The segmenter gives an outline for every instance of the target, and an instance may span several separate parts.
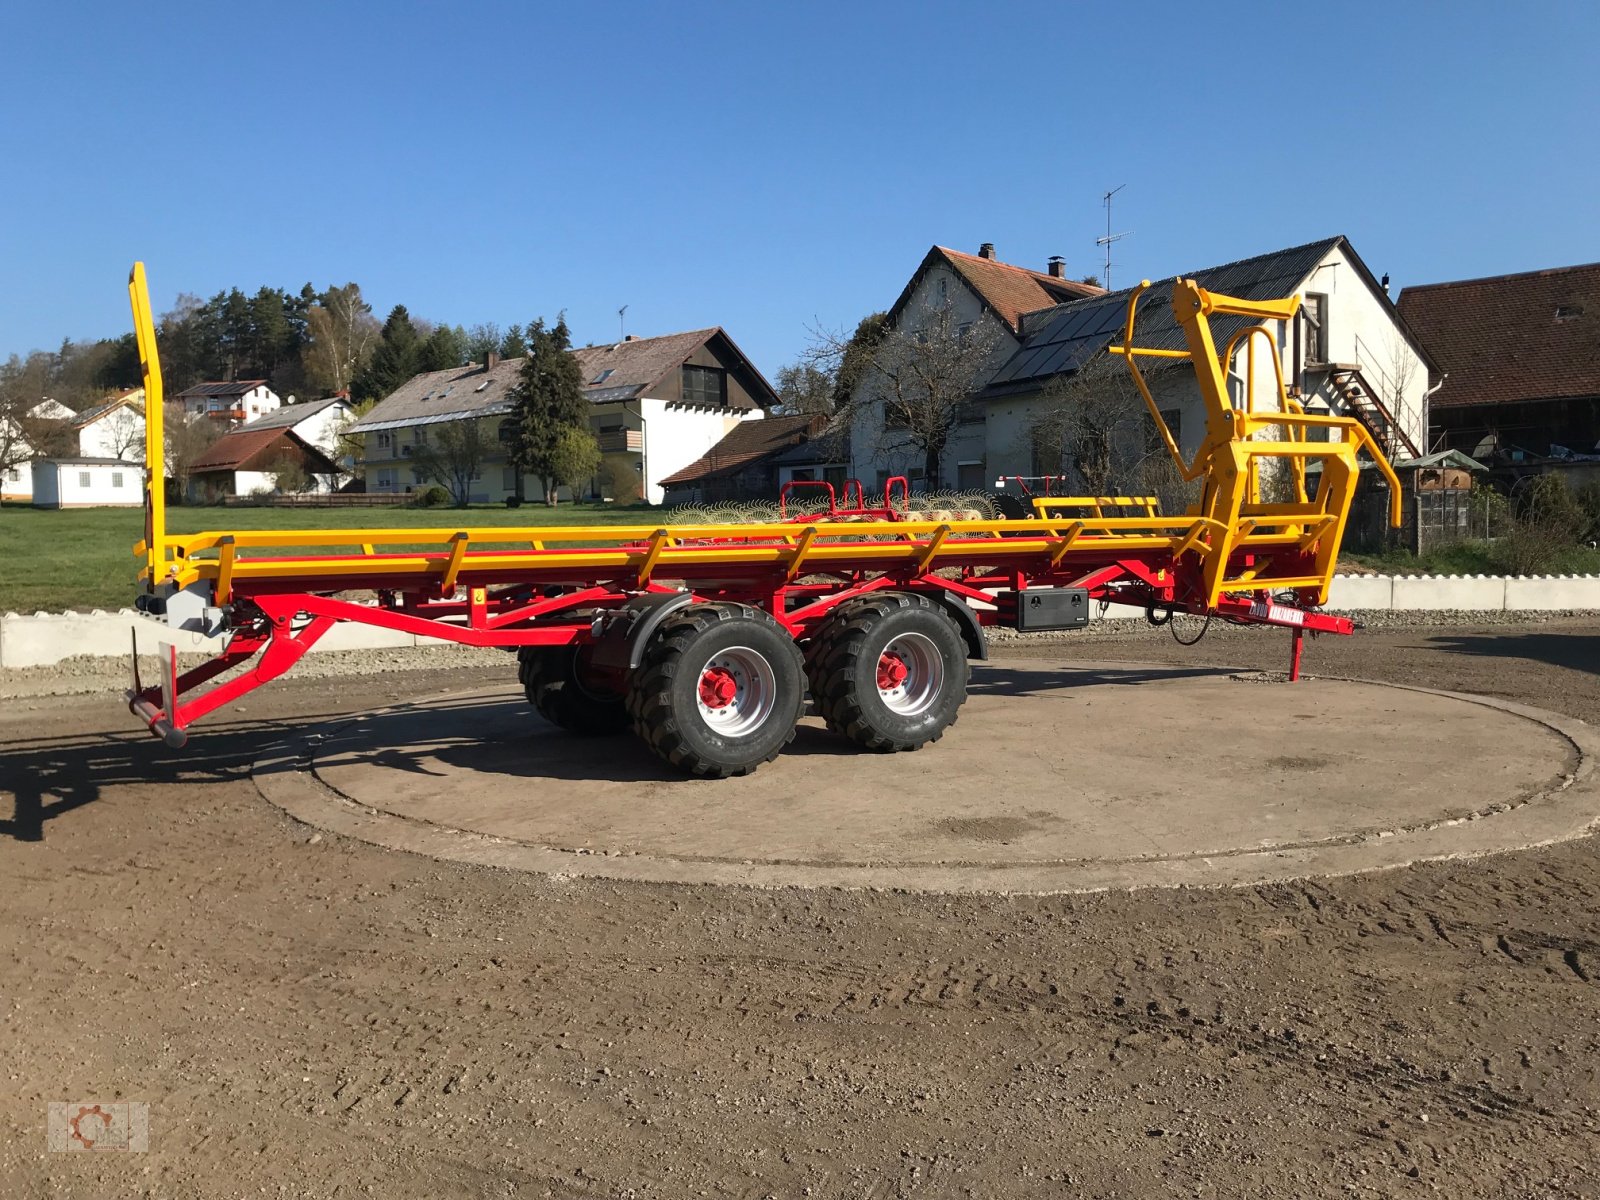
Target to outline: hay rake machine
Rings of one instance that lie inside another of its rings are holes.
[[[913,498],[903,479],[870,500],[854,482],[842,494],[790,488],[770,509],[661,525],[167,532],[161,373],[143,266],[136,263],[128,284],[145,381],[147,482],[139,612],[166,627],[213,638],[217,656],[180,674],[174,646],[164,644],[161,682],[145,687],[136,677],[129,708],[172,748],[184,746],[192,723],[285,672],[339,621],[516,652],[525,694],[542,716],[576,735],[634,732],[673,767],[703,778],[744,774],[775,757],[792,738],[807,692],[832,731],[872,751],[914,750],[942,736],[965,699],[970,660],[987,658],[985,626],[1049,631],[1086,625],[1093,604],[1135,605],[1157,624],[1179,612],[1290,629],[1295,677],[1304,633],[1352,633],[1350,620],[1322,612],[1364,449],[1387,478],[1397,525],[1400,488],[1381,452],[1356,420],[1304,413],[1284,392],[1275,344],[1264,336],[1278,379],[1278,410],[1257,412],[1230,402],[1226,372],[1239,338],[1218,355],[1207,318],[1226,313],[1264,322],[1289,320],[1298,300],[1251,302],[1209,293],[1187,279],[1175,282],[1172,300],[1188,350],[1149,350],[1134,345],[1136,306],[1148,283],[1131,295],[1120,347],[1159,431],[1184,477],[1203,483],[1200,502],[1182,515],[1163,515],[1142,498],[1041,496],[1023,516],[997,520],[957,497]],[[1207,414],[1205,441],[1185,462],[1138,366],[1144,356],[1191,360]],[[1272,474],[1290,499],[1264,502],[1262,482]]]

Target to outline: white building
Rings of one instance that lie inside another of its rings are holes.
[[[1063,260],[1053,257],[1043,273],[999,261],[993,243],[984,243],[976,256],[936,245],[930,250],[888,313],[890,328],[915,332],[932,320],[990,347],[986,365],[991,372],[1011,358],[1021,344],[1024,314],[1060,303],[1101,295],[1103,289],[1066,278]],[[881,488],[889,475],[906,475],[918,486],[979,489],[990,481],[983,405],[966,408],[941,457],[942,479],[924,482],[925,454],[884,422],[881,404],[861,404],[855,427],[850,431],[851,475],[862,480],[868,489]],[[869,375],[859,386],[871,394],[879,382]]]
[[[355,414],[345,396],[336,395],[318,400],[283,405],[241,426],[240,430],[288,429],[301,441],[314,447],[340,467],[340,476],[332,483],[335,488],[354,472],[353,458],[341,445],[341,435],[353,421]]]
[[[106,458],[134,462],[143,462],[145,448],[144,389],[139,387],[119,393],[106,401],[76,415],[72,423],[77,435],[79,455],[90,458]]]
[[[942,457],[940,487],[989,487],[997,477],[1068,473],[1066,463],[1041,450],[1036,428],[1054,402],[1051,386],[1107,359],[1105,348],[1121,337],[1129,290],[1112,293],[996,263],[984,253],[974,271],[971,257],[935,248],[912,278],[890,316],[914,321],[916,312],[946,302],[973,321],[984,320],[997,348],[965,419]],[[1333,238],[1185,274],[1209,290],[1253,300],[1300,296],[1301,314],[1288,325],[1218,315],[1210,323],[1220,351],[1247,326],[1267,329],[1280,356],[1286,390],[1309,410],[1360,419],[1395,459],[1426,451],[1428,392],[1438,372],[1386,293],[1344,237]],[[1203,411],[1191,368],[1164,370],[1145,365],[1152,393],[1186,456],[1192,454],[1204,436]],[[889,473],[919,474],[917,456],[886,447],[884,431],[867,423],[852,430],[853,471],[870,485]],[[1182,350],[1186,343],[1170,311],[1171,278],[1153,284],[1141,301],[1136,344]],[[1254,410],[1277,411],[1276,385],[1262,337],[1241,338],[1229,368],[1235,403],[1245,402],[1246,343],[1256,342]],[[1049,287],[1073,287],[1080,293],[1053,304],[1033,304],[1029,296]]]
[[[266,380],[244,380],[227,382],[207,382],[198,384],[179,392],[170,399],[181,406],[188,417],[203,415],[232,427],[253,421],[281,406],[281,400],[267,385]]]
[[[627,337],[621,342],[575,349],[591,408],[590,424],[604,458],[599,475],[582,492],[626,503],[641,498],[654,505],[664,500],[663,480],[701,457],[739,423],[760,418],[779,400],[768,382],[720,327],[650,338]],[[364,435],[363,472],[368,492],[411,492],[435,483],[412,461],[446,423],[480,420],[491,448],[470,485],[471,502],[497,502],[517,492],[518,480],[499,445],[502,426],[513,409],[512,394],[524,359],[501,360],[491,355],[488,363],[417,375],[351,425],[349,432]],[[538,497],[539,481],[524,479],[523,496]]]
[[[1229,374],[1234,404],[1244,405],[1248,369],[1246,345],[1257,343],[1253,411],[1278,411],[1277,386],[1263,336],[1241,336],[1246,328],[1264,329],[1278,353],[1286,392],[1312,412],[1359,418],[1393,459],[1413,458],[1427,449],[1427,393],[1438,372],[1388,296],[1343,236],[1184,274],[1209,290],[1250,300],[1299,296],[1300,314],[1288,323],[1216,315],[1209,324],[1220,353],[1239,335]],[[1104,359],[1105,347],[1121,339],[1129,289],[1026,315],[1021,346],[991,377],[983,391],[986,427],[985,456],[993,475],[1056,473],[1062,464],[1038,461],[1032,430],[1047,400],[1041,393],[1051,384]],[[1148,359],[1142,364],[1154,398],[1185,455],[1192,455],[1204,436],[1204,413],[1191,368],[1161,371]],[[1185,349],[1186,341],[1170,311],[1171,278],[1153,284],[1141,299],[1135,344],[1158,349]]]
[[[5,426],[0,429],[0,447],[6,454],[5,465],[0,465],[0,501],[29,501],[33,494],[30,461],[38,451],[23,435],[23,429],[6,417],[0,417]],[[29,410],[25,420],[41,429],[62,429],[77,416],[73,410],[53,399],[45,398]],[[27,435],[36,437],[35,428],[29,427]]]
[[[143,504],[143,468],[140,464],[105,458],[74,457],[36,459],[31,463],[32,486],[32,504],[36,507],[57,509],[95,507],[137,507]]]

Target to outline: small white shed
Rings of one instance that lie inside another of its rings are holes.
[[[37,459],[32,464],[33,506],[44,508],[118,507],[137,507],[143,504],[143,465],[115,459],[79,457],[71,458]]]

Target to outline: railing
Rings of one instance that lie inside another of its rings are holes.
[[[1426,443],[1427,431],[1425,424],[1418,419],[1420,415],[1407,403],[1402,384],[1380,365],[1381,361],[1357,334],[1355,338],[1356,357],[1363,386],[1396,425],[1399,438],[1414,455],[1420,453],[1419,446]]]
[[[643,430],[625,429],[604,431],[599,433],[596,438],[599,449],[603,452],[642,452],[644,448]]]

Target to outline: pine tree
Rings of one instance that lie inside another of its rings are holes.
[[[508,457],[517,473],[519,498],[523,474],[533,474],[542,480],[547,504],[555,505],[558,490],[574,459],[574,438],[594,439],[589,431],[589,405],[583,393],[582,374],[576,357],[570,351],[570,333],[562,315],[553,327],[547,327],[541,317],[527,329],[528,348],[519,381],[513,392],[515,407],[506,431]]]
[[[352,385],[353,396],[358,399],[383,399],[419,372],[421,342],[405,305],[396,305],[391,311],[383,327],[379,342],[365,368],[356,377]]]

